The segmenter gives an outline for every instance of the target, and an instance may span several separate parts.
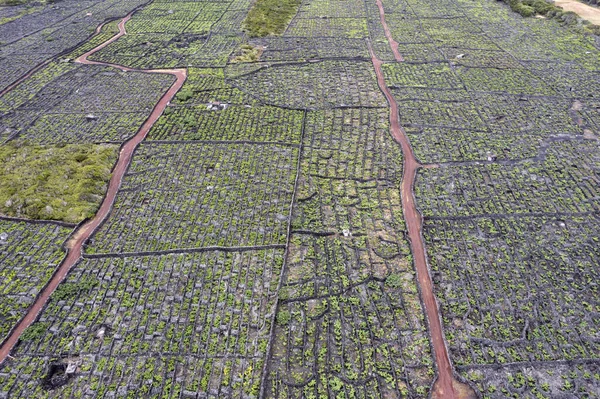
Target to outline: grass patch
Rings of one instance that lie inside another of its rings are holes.
[[[9,216],[37,219],[49,219],[77,223],[95,214],[106,191],[112,168],[117,158],[118,146],[110,145],[77,144],[53,146],[30,145],[24,142],[8,144],[0,147],[0,213]]]
[[[256,0],[243,23],[244,30],[251,37],[263,37],[269,35],[277,35],[283,33],[289,23],[298,10],[301,0]]]
[[[233,57],[231,61],[232,63],[247,62],[254,62],[258,61],[264,49],[261,47],[255,47],[251,45],[247,44],[243,44]]]

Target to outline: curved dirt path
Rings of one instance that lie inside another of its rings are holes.
[[[40,293],[26,314],[13,329],[0,348],[0,364],[4,362],[26,328],[33,323],[53,292],[62,281],[73,266],[81,259],[83,251],[83,245],[109,214],[124,176],[127,170],[134,152],[140,142],[144,140],[152,126],[162,114],[166,107],[183,84],[187,76],[187,69],[172,69],[138,70],[114,64],[93,61],[89,61],[87,58],[116,40],[126,34],[125,24],[132,16],[133,12],[122,19],[119,25],[119,33],[104,43],[89,51],[75,60],[75,62],[90,65],[99,65],[115,67],[125,71],[168,74],[172,75],[176,78],[175,82],[161,98],[148,118],[136,134],[123,145],[120,151],[118,160],[113,170],[105,198],[95,216],[83,224],[72,236],[66,245],[68,253],[49,282]]]
[[[425,309],[437,370],[437,377],[431,393],[431,398],[438,399],[469,399],[477,397],[473,389],[468,385],[459,381],[455,378],[445,342],[438,305],[433,290],[433,285],[427,263],[422,233],[422,221],[421,216],[416,207],[413,189],[417,171],[422,165],[416,160],[408,137],[400,124],[398,105],[386,84],[381,66],[383,62],[377,58],[369,41],[369,50],[379,86],[390,106],[390,131],[393,137],[400,145],[404,159],[403,164],[403,175],[401,185],[401,199],[404,217],[407,227],[421,298]],[[380,19],[390,46],[398,63],[404,60],[398,51],[398,43],[392,39],[388,26],[385,21],[385,13],[381,0],[376,0],[379,9]]]

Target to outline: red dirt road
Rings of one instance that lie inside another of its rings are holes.
[[[88,57],[126,34],[125,23],[130,19],[132,14],[128,14],[119,24],[119,33],[104,43],[89,51],[77,59],[76,62],[89,65],[99,65],[115,67],[125,71],[132,71],[148,73],[159,73],[172,75],[176,78],[175,82],[161,98],[146,121],[137,133],[122,146],[116,165],[113,170],[106,195],[96,215],[81,226],[73,235],[67,244],[68,253],[49,282],[40,293],[28,311],[11,332],[0,348],[0,363],[4,362],[26,328],[33,323],[53,292],[62,281],[70,270],[81,258],[84,244],[109,214],[121,184],[122,179],[128,168],[133,154],[139,143],[143,141],[153,125],[162,114],[166,107],[186,80],[187,74],[186,69],[175,69],[137,70],[117,65],[86,60]]]
[[[437,302],[433,290],[433,286],[427,263],[421,229],[422,225],[421,216],[416,207],[413,189],[417,171],[421,166],[416,159],[408,138],[399,121],[398,105],[386,84],[381,66],[383,61],[377,59],[369,42],[369,48],[379,87],[384,94],[390,107],[390,131],[393,137],[401,146],[404,159],[401,189],[401,198],[404,216],[407,225],[409,238],[422,300],[427,318],[437,369],[437,378],[434,384],[431,397],[437,399],[459,399],[476,398],[475,392],[467,385],[457,380],[454,376],[444,339]]]
[[[403,58],[398,49],[399,45],[397,41],[394,40],[391,33],[386,21],[384,8],[381,0],[376,0],[377,5],[379,9],[380,19],[386,37],[392,51],[394,55],[395,60],[398,62],[404,62]]]

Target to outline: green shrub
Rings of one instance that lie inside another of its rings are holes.
[[[291,315],[289,311],[286,310],[282,310],[277,313],[276,320],[277,324],[283,326],[287,325],[290,321],[291,319]]]
[[[393,288],[398,288],[402,286],[402,278],[400,275],[396,274],[392,274],[387,277],[387,278],[385,282],[386,285]]]
[[[513,10],[517,12],[521,15],[525,17],[530,17],[536,14],[536,12],[534,8],[530,6],[522,4],[518,4]]]
[[[23,341],[30,341],[35,340],[41,337],[45,334],[48,329],[48,323],[36,322],[31,325],[21,334],[20,339]]]

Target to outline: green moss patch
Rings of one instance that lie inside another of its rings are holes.
[[[275,35],[283,33],[292,18],[296,13],[300,4],[300,0],[257,0],[252,7],[243,23],[244,29],[250,37],[262,37],[270,35]]]
[[[112,145],[79,145],[47,146],[31,145],[24,143],[11,143],[0,147],[0,213],[9,216],[33,219],[50,219],[76,223],[94,215],[104,196],[111,174],[111,170],[117,158],[118,146]]]

